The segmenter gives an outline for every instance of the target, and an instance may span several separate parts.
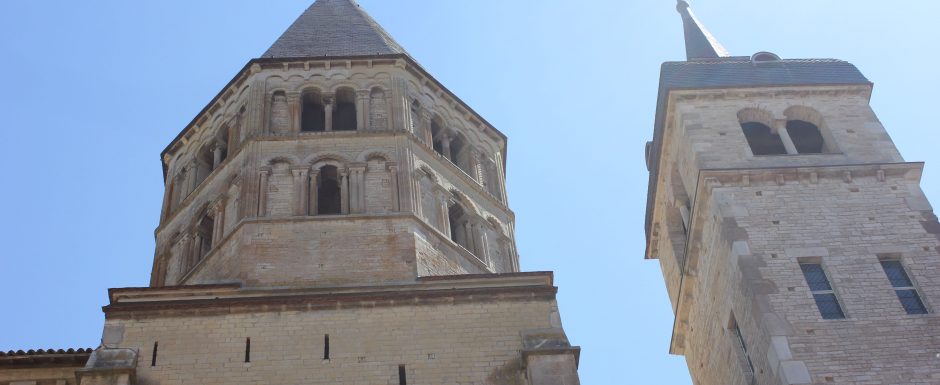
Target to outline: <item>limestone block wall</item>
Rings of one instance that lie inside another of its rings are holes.
[[[408,384],[461,384],[526,385],[521,359],[522,330],[553,328],[551,316],[557,309],[553,300],[532,299],[525,301],[493,301],[434,305],[362,307],[305,311],[270,309],[264,312],[203,315],[147,316],[107,320],[106,327],[124,329],[120,345],[141,350],[136,380],[139,385],[208,384],[399,384],[399,367],[404,369]],[[329,338],[329,358],[325,359],[325,339]],[[246,343],[250,337],[250,357],[246,357]]]
[[[868,103],[870,88],[865,86],[805,87],[702,91],[674,91],[670,123],[667,130],[681,135],[688,145],[687,150],[694,154],[694,168],[686,171],[694,173],[695,169],[732,168],[788,167],[828,164],[848,164],[901,162],[903,159]],[[768,116],[766,124],[773,125],[791,119],[807,119],[818,125],[831,149],[830,153],[789,156],[753,156],[740,125],[739,113],[746,109],[754,109]],[[696,178],[686,176],[686,182]]]
[[[733,357],[742,351],[728,335],[730,317],[737,319],[758,383],[794,384],[861,383],[872,384],[929,383],[938,381],[936,347],[940,337],[940,320],[932,306],[940,294],[940,287],[932,278],[940,269],[940,241],[936,233],[936,218],[918,186],[920,170],[917,164],[892,167],[840,167],[754,172],[744,175],[729,173],[715,176],[696,217],[695,229],[703,234],[692,242],[703,251],[694,265],[695,278],[686,277],[684,291],[695,298],[688,304],[688,333],[684,336],[685,352],[694,377],[706,384],[733,377],[738,368],[709,361],[709,357]],[[845,314],[846,319],[823,320],[799,266],[801,262],[822,263]],[[911,316],[904,311],[880,263],[881,258],[899,258],[931,314]]]

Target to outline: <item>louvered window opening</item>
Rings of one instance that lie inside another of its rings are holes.
[[[825,273],[821,265],[817,263],[804,263],[800,265],[804,276],[808,284],[819,311],[823,319],[845,319],[844,313]]]
[[[928,312],[912,282],[903,267],[900,261],[881,261],[881,264],[888,278],[892,285],[899,300],[907,313],[908,314],[927,314]]]

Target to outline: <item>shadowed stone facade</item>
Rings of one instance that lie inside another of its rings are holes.
[[[508,207],[505,186],[506,137],[434,79],[352,0],[317,0],[260,59],[252,59],[162,152],[165,190],[150,287],[110,289],[101,347],[65,363],[59,356],[31,362],[0,356],[0,385],[63,385],[278,384],[577,385],[579,348],[569,343],[561,324],[552,272],[520,273],[514,237],[514,215]]]
[[[695,384],[940,384],[940,323],[931,304],[940,294],[935,277],[940,269],[940,225],[919,185],[924,164],[905,162],[869,105],[873,85],[850,64],[832,59],[782,60],[767,52],[748,57],[730,57],[691,14],[685,1],[678,1],[687,33],[688,61],[664,63],[654,137],[648,148],[648,164],[651,171],[647,258],[659,259],[676,316],[670,353],[685,355]]]

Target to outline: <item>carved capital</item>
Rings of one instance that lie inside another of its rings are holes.
[[[259,168],[259,174],[263,176],[269,175],[272,171],[271,167],[268,167],[267,166]]]

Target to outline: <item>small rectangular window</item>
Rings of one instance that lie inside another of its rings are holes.
[[[846,318],[844,314],[827,277],[820,263],[801,263],[800,266],[804,276],[809,286],[820,313],[823,319],[841,319]]]
[[[881,264],[899,299],[907,314],[924,314],[928,313],[926,308],[903,267],[900,261],[894,260],[883,260]]]
[[[747,365],[745,369],[747,376],[753,376],[754,372],[753,364],[749,356],[747,346],[738,324],[732,313],[729,328],[737,345],[739,353],[743,358]]]

